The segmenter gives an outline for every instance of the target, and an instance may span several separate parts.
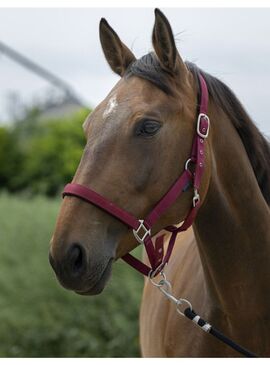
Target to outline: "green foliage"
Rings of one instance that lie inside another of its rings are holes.
[[[53,120],[39,120],[39,109],[32,109],[24,120],[17,121],[13,126],[0,128],[0,185],[2,189],[14,192],[24,192],[21,196],[4,193],[0,195],[1,218],[0,223],[0,339],[0,357],[130,357],[139,356],[138,323],[138,311],[143,282],[140,276],[120,261],[115,263],[112,280],[102,294],[96,297],[82,297],[67,291],[59,285],[48,262],[48,245],[52,232],[61,198],[54,199],[43,197],[58,194],[65,184],[71,180],[79,163],[85,143],[82,124],[90,110],[83,110],[70,118]]]
[[[81,109],[83,110],[67,119],[47,120],[39,120],[36,115],[38,112],[29,113],[28,117],[22,121],[18,121],[13,128],[3,128],[0,131],[0,178],[1,186],[11,191],[19,191],[23,190],[33,194],[44,194],[52,196],[58,193],[66,183],[70,181],[75,172],[79,162],[85,143],[82,127],[83,122],[90,110]]]
[[[0,196],[0,203],[2,214],[0,222],[0,285],[1,289],[0,298],[0,357],[134,357],[139,356],[138,335],[138,312],[143,282],[141,276],[121,262],[114,264],[113,276],[108,286],[102,294],[96,297],[81,297],[60,287],[48,262],[48,245],[55,221],[61,198],[54,200],[38,196],[29,200],[4,194]]]
[[[43,193],[48,195],[52,195],[56,194],[61,186],[70,181],[75,172],[80,160],[83,148],[85,144],[85,140],[82,129],[82,121],[86,118],[85,112],[75,115],[72,119],[66,120],[52,120],[46,123],[42,122],[39,129],[31,139],[26,149],[26,154],[23,174],[22,179],[26,182],[31,182],[30,189],[32,193]]]
[[[8,129],[4,127],[0,127],[0,186],[9,188],[12,191],[14,187],[13,184],[13,177],[15,177],[20,169],[21,161],[21,156],[20,152],[16,143],[16,139],[13,133]]]

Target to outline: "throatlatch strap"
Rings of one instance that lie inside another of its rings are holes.
[[[192,179],[192,177],[191,173],[187,170],[185,170],[183,174],[181,176],[161,199],[145,219],[144,222],[150,227],[152,227],[161,216],[176,200],[182,192],[186,190],[187,186],[189,186]]]

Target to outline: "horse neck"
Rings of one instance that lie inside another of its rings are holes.
[[[261,313],[266,313],[270,306],[270,295],[264,295],[270,291],[270,231],[269,226],[270,218],[269,209],[261,192],[244,147],[240,138],[232,123],[224,113],[210,105],[209,113],[211,118],[211,155],[210,159],[212,170],[208,192],[197,217],[194,227],[209,294],[213,303],[232,318],[239,318],[239,310],[243,309],[245,317],[254,313],[254,308]]]

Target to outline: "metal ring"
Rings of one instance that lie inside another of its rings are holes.
[[[192,305],[188,300],[181,298],[179,299],[178,300],[178,301],[176,305],[177,307],[177,309],[176,309],[179,314],[183,316],[185,316],[184,312],[183,312],[179,309],[179,305],[180,306],[184,303],[185,305],[186,303],[192,312]]]
[[[164,280],[166,283],[167,279],[166,281],[166,276],[164,272],[162,270],[159,274],[162,278],[159,282],[155,282],[154,280],[155,274],[157,270],[159,267],[158,268],[153,271],[153,270],[150,271],[148,275],[148,277],[150,281],[154,286],[158,287],[162,287],[164,284]]]
[[[162,270],[159,272],[160,268],[164,268],[167,263],[164,264],[163,261],[162,261],[159,266],[155,269],[154,270],[150,270],[149,274],[148,272],[148,277],[151,279],[153,279],[158,273],[161,274],[166,280],[166,277],[164,277],[165,275],[163,270]]]
[[[192,160],[192,158],[191,158],[187,159],[187,160],[185,164],[185,170],[188,171],[188,168],[189,164]]]
[[[187,159],[185,163],[185,170],[188,171],[193,175],[194,173],[191,171],[190,171],[189,167],[190,163],[194,163],[195,165],[196,161],[195,162],[194,157],[190,157],[192,158]]]

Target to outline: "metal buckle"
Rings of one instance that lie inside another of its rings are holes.
[[[197,124],[197,133],[200,137],[204,139],[208,137],[210,126],[210,121],[209,117],[205,114],[204,113],[200,113],[198,117]],[[200,129],[201,118],[203,118],[207,120],[208,124],[207,130],[206,131],[202,133]]]
[[[135,230],[134,228],[133,231],[134,236],[139,243],[143,244],[145,239],[147,236],[147,235],[151,236],[151,229],[147,229],[144,224],[144,220],[139,220],[140,224],[138,228]],[[139,233],[142,229],[143,236],[141,237],[140,238]]]

